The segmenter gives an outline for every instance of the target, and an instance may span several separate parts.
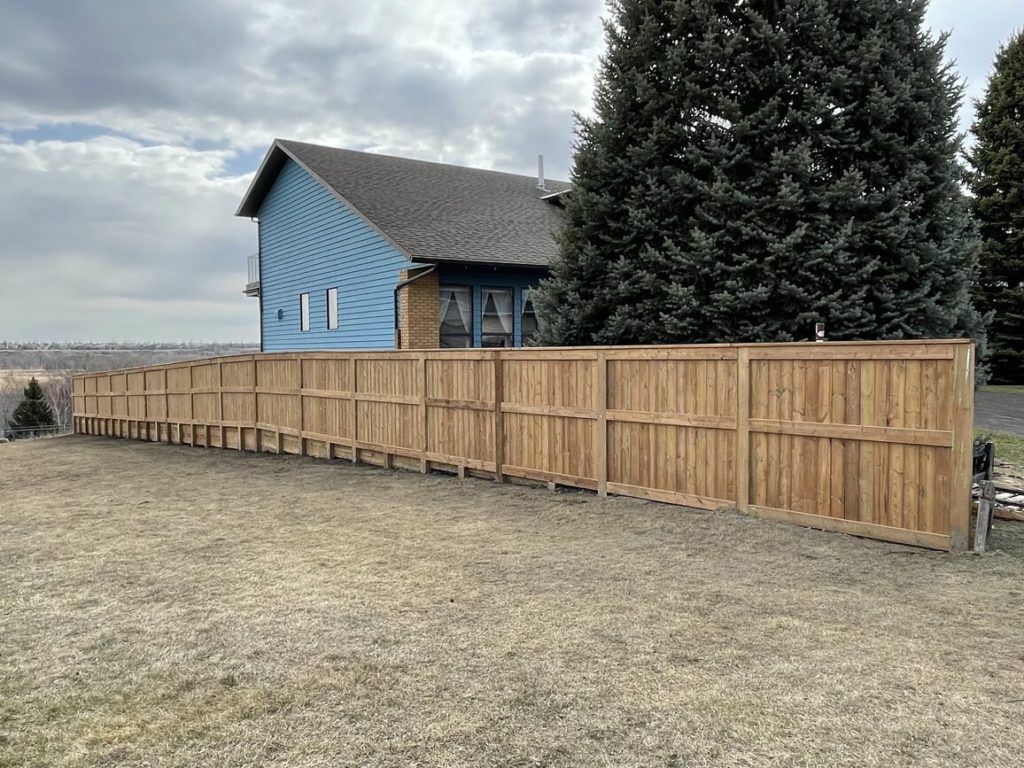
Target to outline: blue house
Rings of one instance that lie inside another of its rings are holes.
[[[522,346],[537,328],[531,295],[557,251],[554,239],[569,184],[537,178],[275,139],[236,213],[258,222],[259,250],[251,259],[246,294],[260,298],[261,346],[264,351],[309,349],[483,347]]]

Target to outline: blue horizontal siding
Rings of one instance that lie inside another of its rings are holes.
[[[259,210],[263,349],[269,351],[357,348],[389,348],[394,346],[393,292],[402,269],[408,268],[410,262],[375,230],[297,164],[288,159]],[[330,288],[338,288],[338,330],[328,330],[326,291]],[[310,331],[300,331],[300,297],[303,292],[310,294]]]
[[[482,346],[482,291],[483,287],[496,288],[513,288],[514,304],[514,344],[517,348],[522,345],[520,321],[522,308],[522,290],[537,287],[545,272],[540,271],[507,271],[500,268],[488,269],[466,269],[440,268],[438,278],[440,285],[453,285],[468,286],[472,287],[473,305],[473,326],[474,346],[478,347]]]

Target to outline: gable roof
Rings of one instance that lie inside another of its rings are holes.
[[[235,215],[254,217],[288,158],[297,163],[413,260],[546,267],[558,250],[553,235],[561,224],[560,194],[570,189],[568,182],[546,181],[547,190],[539,190],[534,177],[369,153],[276,139],[267,154]]]

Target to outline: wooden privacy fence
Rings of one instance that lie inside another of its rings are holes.
[[[965,340],[883,343],[812,343],[643,347],[256,354],[82,375],[74,378],[75,432],[226,448],[304,454],[379,464],[524,478],[704,508],[734,507],[768,518],[934,548],[962,550],[968,546],[973,402],[973,345]]]

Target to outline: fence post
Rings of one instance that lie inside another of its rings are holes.
[[[147,385],[145,370],[142,371],[142,379],[143,385],[141,389],[143,401],[143,417],[145,425],[145,441],[151,441],[149,423]],[[142,439],[141,426],[139,428],[138,439]]]
[[[737,401],[736,428],[736,505],[738,509],[745,512],[749,511],[749,479],[750,449],[749,429],[750,413],[750,371],[749,348],[740,346],[737,351],[736,367]]]
[[[608,459],[607,448],[607,400],[607,355],[605,351],[598,351],[595,360],[595,378],[594,385],[597,414],[595,462],[596,466],[597,492],[600,497],[607,496]]]
[[[352,364],[352,404],[353,408],[352,427],[352,447],[351,460],[354,465],[358,460],[358,376],[358,358],[354,356],[351,358]]]
[[[188,367],[189,377],[190,410],[189,414],[190,422],[190,446],[194,447],[196,444],[196,423],[194,403],[194,386],[193,367],[190,363]],[[165,373],[166,376],[166,368]]]
[[[495,481],[499,483],[504,482],[503,466],[504,462],[504,425],[502,408],[503,396],[503,359],[501,351],[497,351],[493,353],[494,393],[494,430],[495,442],[494,447]]]
[[[420,367],[420,386],[421,390],[420,397],[421,437],[421,452],[420,471],[427,474],[428,468],[427,454],[429,445],[428,436],[427,379],[427,358],[426,353],[420,353],[419,357]]]
[[[306,455],[306,441],[303,435],[305,430],[304,421],[304,397],[303,393],[304,385],[304,362],[302,356],[297,356],[295,359],[298,366],[299,404],[299,439],[300,456]],[[257,429],[257,450],[261,450],[260,435],[260,431]]]
[[[259,449],[259,413],[258,406],[259,402],[258,381],[258,369],[257,356],[253,355],[251,360],[252,364],[253,415],[253,424],[255,445],[257,450]],[[244,427],[239,426],[239,451],[244,451]]]
[[[974,344],[957,344],[954,348],[953,371],[953,406],[954,410],[952,455],[953,461],[952,491],[949,498],[950,551],[958,553],[967,551],[969,544],[972,503],[971,489],[972,479],[973,435]]]
[[[226,448],[225,440],[224,417],[224,394],[223,390],[224,386],[223,375],[223,362],[218,360],[218,411],[219,435],[220,449]],[[170,428],[168,425],[168,433],[170,433]]]
[[[164,367],[163,372],[164,407],[164,417],[167,423],[168,443],[171,443],[171,430],[169,408],[169,398],[168,391],[169,387],[168,368]],[[180,441],[180,426],[179,428],[179,443]],[[145,377],[145,373],[143,373],[143,377]],[[158,429],[158,437],[159,435],[159,427]]]

